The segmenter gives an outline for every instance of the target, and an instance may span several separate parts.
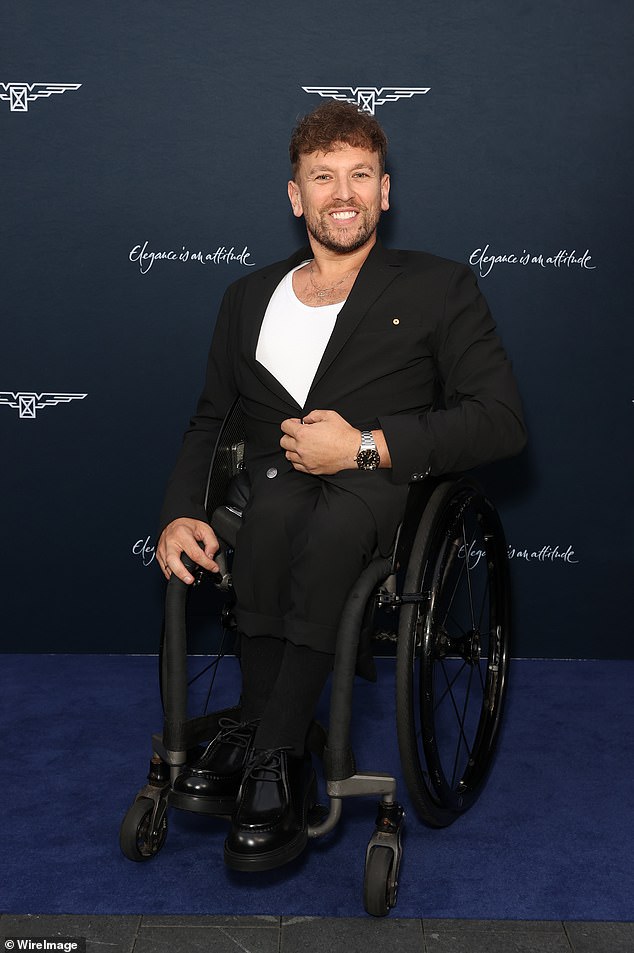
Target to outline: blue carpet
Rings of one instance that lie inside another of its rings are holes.
[[[172,810],[168,839],[161,853],[149,863],[134,864],[119,854],[118,829],[122,816],[145,779],[151,735],[161,724],[155,658],[95,655],[2,657],[3,738],[5,746],[4,812],[0,848],[2,879],[0,909],[7,913],[120,914],[258,914],[340,916],[363,916],[362,889],[364,850],[373,828],[375,804],[372,800],[346,801],[343,821],[332,835],[314,843],[294,866],[260,876],[233,874],[221,862],[225,823]],[[633,793],[632,778],[632,662],[516,661],[502,747],[486,791],[472,810],[449,829],[436,831],[423,827],[409,810],[398,905],[394,913],[400,917],[632,920]],[[359,768],[398,772],[392,698],[392,660],[379,660],[379,686],[359,682],[355,703],[355,746]],[[237,672],[231,659],[217,706],[233,703]]]

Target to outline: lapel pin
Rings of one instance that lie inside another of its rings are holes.
[[[398,326],[400,323],[400,322],[399,318],[395,317],[396,318],[393,318],[392,322],[394,326]]]

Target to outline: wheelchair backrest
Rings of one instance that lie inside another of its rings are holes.
[[[210,522],[213,514],[219,506],[234,503],[245,502],[248,494],[248,484],[244,462],[245,444],[245,436],[244,415],[239,397],[237,398],[224,419],[213,453],[209,469],[204,505]]]

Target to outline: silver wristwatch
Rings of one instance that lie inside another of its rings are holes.
[[[374,439],[371,431],[361,431],[361,444],[355,460],[359,469],[364,470],[374,470],[380,467],[380,456]]]

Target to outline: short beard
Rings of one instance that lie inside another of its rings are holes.
[[[329,251],[339,254],[342,253],[351,253],[356,251],[365,245],[374,233],[378,225],[380,217],[380,213],[378,213],[374,222],[368,219],[356,238],[349,244],[344,241],[337,241],[326,228],[322,226],[321,221],[316,225],[305,220],[306,227],[309,235],[323,247]]]

